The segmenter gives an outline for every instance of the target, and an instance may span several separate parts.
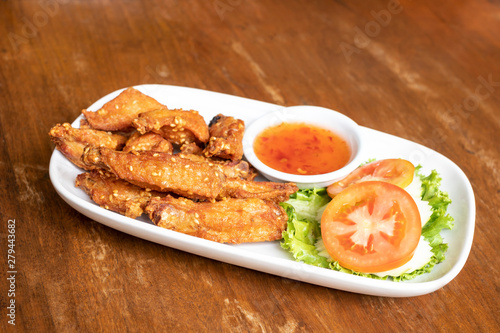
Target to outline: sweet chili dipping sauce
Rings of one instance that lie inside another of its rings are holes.
[[[346,141],[332,131],[317,126],[304,123],[284,123],[266,129],[257,136],[254,142],[254,151],[259,160],[268,166],[276,170],[292,174],[303,175],[314,175],[332,172],[341,168],[347,164],[351,155],[350,149]]]

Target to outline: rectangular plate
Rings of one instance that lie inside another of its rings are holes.
[[[473,191],[469,180],[458,166],[442,155],[426,147],[404,139],[363,127],[362,131],[366,145],[367,159],[402,158],[423,166],[422,173],[427,174],[434,169],[438,171],[442,177],[442,189],[448,192],[452,201],[448,211],[455,219],[455,226],[453,230],[443,230],[442,235],[449,248],[444,262],[436,265],[433,271],[406,282],[381,281],[308,265],[294,260],[289,253],[281,248],[278,241],[234,245],[222,244],[190,236],[155,226],[145,215],[135,220],[99,207],[81,190],[74,186],[76,176],[83,171],[67,160],[59,151],[55,150],[51,158],[49,172],[54,187],[63,200],[75,209],[90,218],[107,226],[134,236],[184,251],[228,263],[296,280],[346,291],[371,295],[395,297],[408,297],[422,295],[435,291],[450,282],[462,269],[468,257],[472,244],[475,221],[475,203]],[[244,120],[247,126],[254,120],[268,112],[280,110],[281,106],[219,93],[190,88],[164,85],[142,85],[134,87],[171,108],[193,109],[199,111],[207,122],[219,113]],[[123,90],[118,90],[100,99],[87,109],[96,111],[105,103],[117,96]],[[79,127],[80,116],[73,123],[73,127]]]

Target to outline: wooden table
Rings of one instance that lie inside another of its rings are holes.
[[[500,4],[493,1],[374,1],[355,3],[347,1],[269,1],[213,0],[208,1],[0,0],[0,92],[0,167],[2,276],[1,283],[1,327],[12,330],[7,307],[15,299],[15,329],[28,332],[158,331],[313,332],[330,331],[363,332],[427,331],[450,332],[499,332],[499,209],[500,175],[498,170],[500,133]],[[476,195],[477,213],[474,241],[468,261],[459,275],[446,286],[428,295],[410,298],[383,298],[346,292],[295,281],[215,261],[136,238],[104,226],[75,211],[57,195],[49,179],[48,165],[54,146],[46,135],[54,124],[75,120],[82,110],[106,94],[123,87],[150,83],[175,85],[205,89],[283,105],[317,105],[341,111],[364,126],[414,141],[437,151],[454,161],[468,175]],[[9,295],[8,234],[15,219],[15,296]]]

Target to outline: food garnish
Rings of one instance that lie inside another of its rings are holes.
[[[403,265],[412,258],[420,238],[421,230],[421,220],[418,208],[410,195],[403,189],[387,182],[377,181],[366,181],[349,186],[332,199],[324,211],[321,221],[321,229],[323,242],[330,256],[342,266],[349,269],[365,273],[372,273],[386,271]]]
[[[342,265],[343,260],[339,260],[330,255],[322,231],[322,217],[326,211],[326,221],[333,208],[328,208],[332,199],[327,192],[327,188],[315,189],[302,189],[292,195],[288,201],[282,204],[289,216],[287,229],[283,234],[282,247],[290,252],[295,259],[304,263],[357,275],[378,279],[391,279],[395,281],[402,281],[412,279],[422,274],[430,272],[435,265],[443,261],[448,247],[440,233],[443,229],[451,229],[453,225],[453,218],[446,212],[451,201],[447,193],[440,190],[441,179],[435,169],[428,175],[422,175],[420,166],[415,168],[413,181],[405,189],[413,199],[418,209],[422,225],[418,243],[413,255],[407,263],[393,269],[388,266],[375,269],[361,269],[354,265]],[[393,190],[397,187],[392,184],[386,185],[381,185],[382,181],[367,181],[373,184],[368,187],[389,187]],[[367,186],[360,183],[346,194],[350,198],[349,192],[358,192],[359,187]],[[413,207],[411,211],[412,220],[416,214]],[[341,192],[339,201],[346,201]],[[409,215],[405,215],[406,220],[411,217]],[[334,207],[339,203],[333,203]],[[374,201],[372,206],[376,206]]]
[[[382,160],[374,161],[363,165],[358,168],[343,179],[328,186],[327,191],[332,198],[346,188],[353,184],[370,180],[378,180],[391,183],[403,188],[409,185],[413,180],[415,169],[414,165],[409,161],[402,159],[386,159]]]

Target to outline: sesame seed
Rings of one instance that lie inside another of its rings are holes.
[[[129,166],[129,170],[132,171],[133,171],[133,166]]]

